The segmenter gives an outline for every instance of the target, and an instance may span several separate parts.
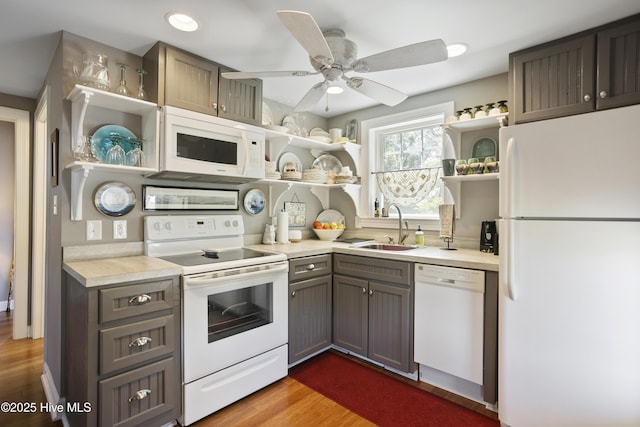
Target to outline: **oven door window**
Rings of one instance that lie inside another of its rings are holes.
[[[184,158],[209,162],[214,163],[230,165],[238,165],[238,143],[232,142],[181,133],[177,133],[176,137],[177,141],[177,156]]]
[[[210,343],[256,328],[269,324],[273,322],[273,282],[221,293],[212,294],[208,296],[208,342]]]

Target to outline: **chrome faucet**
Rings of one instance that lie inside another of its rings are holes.
[[[388,210],[389,212],[392,207],[395,207],[398,212],[399,217],[398,244],[402,245],[408,237],[409,233],[408,227],[408,223],[406,220],[405,223],[406,230],[403,232],[402,224],[403,226],[403,220],[402,213],[399,206],[397,204],[393,203],[388,206]]]

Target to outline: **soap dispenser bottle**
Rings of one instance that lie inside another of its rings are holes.
[[[421,227],[419,224],[416,232],[415,233],[415,240],[416,246],[420,247],[424,246],[424,233],[421,229]]]

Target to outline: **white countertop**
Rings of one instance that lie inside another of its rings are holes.
[[[262,244],[249,246],[249,248],[265,251],[282,253],[286,255],[288,259],[331,253],[339,253],[378,258],[489,271],[498,271],[499,257],[492,254],[469,249],[460,249],[453,251],[443,250],[438,247],[425,247],[404,251],[388,251],[364,249],[356,247],[352,244],[310,239],[295,243],[266,245]],[[102,286],[177,275],[182,274],[182,268],[176,264],[156,258],[142,255],[70,261],[63,263],[64,270],[86,287]]]
[[[340,243],[310,239],[295,243],[282,244],[278,243],[269,245],[262,244],[250,246],[251,249],[284,253],[289,259],[328,253],[339,253],[370,257],[431,264],[454,267],[475,269],[489,271],[499,271],[499,257],[491,253],[484,253],[477,250],[466,249],[450,250],[443,250],[438,247],[425,247],[404,251],[390,251],[363,249],[348,243]]]
[[[170,276],[179,276],[182,272],[182,268],[175,264],[157,258],[141,255],[137,256],[133,256],[72,261],[68,261],[63,264],[63,269],[82,284],[87,287],[103,286],[128,282],[151,279]]]

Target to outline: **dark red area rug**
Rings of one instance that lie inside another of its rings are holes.
[[[293,378],[364,418],[380,426],[461,427],[494,427],[499,426],[498,422],[475,412],[396,379],[331,352],[325,352],[291,369],[288,374]]]

